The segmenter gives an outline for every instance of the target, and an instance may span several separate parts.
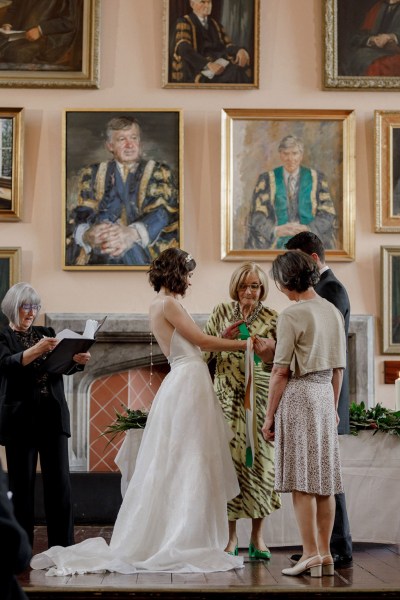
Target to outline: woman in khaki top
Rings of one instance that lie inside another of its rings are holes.
[[[346,348],[343,316],[331,303],[317,295],[313,287],[319,280],[318,267],[311,257],[299,250],[292,250],[275,258],[272,267],[272,275],[278,288],[291,300],[297,302],[284,310],[278,318],[276,350],[271,378],[268,405],[263,431],[266,440],[275,439],[275,490],[281,492],[291,492],[294,508],[303,546],[302,556],[296,566],[282,570],[284,575],[298,575],[309,570],[312,576],[333,575],[334,567],[330,549],[330,538],[334,520],[335,508],[334,494],[343,492],[341,477],[337,429],[338,417],[337,406],[344,368],[346,363]]]

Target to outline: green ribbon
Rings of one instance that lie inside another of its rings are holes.
[[[250,333],[245,323],[241,323],[239,326],[240,336],[239,334],[239,339],[245,340],[249,338],[250,337]],[[259,356],[254,353],[254,360],[255,364],[259,364],[261,362],[261,358]]]

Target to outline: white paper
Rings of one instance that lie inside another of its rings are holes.
[[[56,337],[59,341],[65,338],[74,339],[80,338],[89,339],[94,339],[96,333],[106,320],[105,316],[100,322],[100,324],[97,320],[91,319],[86,320],[85,328],[83,334],[80,334],[69,329],[64,329],[57,334]]]
[[[203,75],[209,79],[211,79],[213,78],[215,74],[209,69],[205,68],[207,69],[202,70],[202,75]],[[229,61],[225,59],[221,58],[220,58],[213,62],[219,64],[225,68],[229,63]]]
[[[56,335],[57,340],[58,339],[61,340],[65,338],[80,338],[84,337],[80,334],[73,331],[69,329],[65,329],[61,331]]]
[[[8,37],[8,41],[14,41],[20,39],[24,39],[25,37],[25,31],[21,30],[6,30],[2,28],[0,28],[0,34],[2,34]]]

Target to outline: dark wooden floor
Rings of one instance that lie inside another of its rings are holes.
[[[244,548],[240,553],[245,556],[245,569],[223,573],[201,574],[186,574],[152,573],[126,576],[112,573],[62,577],[46,577],[43,571],[27,571],[18,578],[31,600],[80,600],[94,598],[105,600],[123,598],[134,598],[138,600],[173,600],[177,599],[204,600],[225,599],[235,600],[288,599],[301,598],[305,599],[318,598],[337,600],[347,598],[353,600],[380,598],[400,599],[400,545],[354,544],[353,567],[336,570],[334,577],[312,578],[308,576],[286,577],[281,574],[281,569],[291,565],[287,557],[297,548],[272,548],[272,558],[268,561],[248,561]],[[112,527],[76,527],[76,543],[90,537],[101,536],[109,541]],[[46,532],[44,527],[36,527],[34,553],[39,552],[46,548]]]

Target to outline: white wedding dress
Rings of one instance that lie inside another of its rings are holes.
[[[56,546],[33,557],[31,563],[33,569],[50,568],[47,575],[60,575],[104,571],[128,574],[146,571],[159,571],[180,573],[225,571],[243,566],[243,559],[223,552],[228,539],[226,502],[240,492],[229,448],[230,432],[214,392],[207,366],[203,361],[200,349],[189,342],[175,330],[172,336],[169,360],[171,370],[164,380],[153,402],[137,458],[135,470],[123,500],[109,546],[103,538],[93,538],[66,548]]]

